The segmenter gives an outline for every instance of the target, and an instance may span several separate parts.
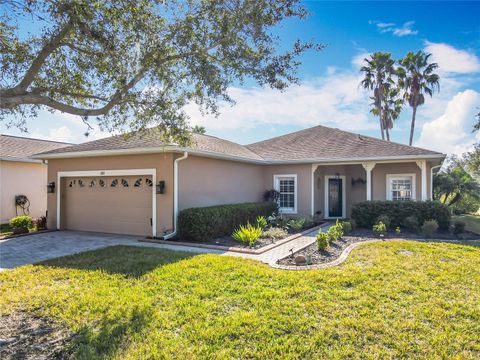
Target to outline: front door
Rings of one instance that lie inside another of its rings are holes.
[[[327,216],[331,218],[337,218],[343,216],[343,178],[328,178],[328,212]]]

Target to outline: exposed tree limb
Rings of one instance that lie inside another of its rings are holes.
[[[36,75],[37,75],[48,56],[60,46],[61,42],[70,32],[73,28],[73,21],[69,20],[64,26],[59,32],[59,33],[51,38],[39,52],[33,61],[30,67],[25,74],[22,80],[14,87],[10,89],[5,90],[5,93],[15,95],[24,93],[28,88],[29,85],[33,82]]]

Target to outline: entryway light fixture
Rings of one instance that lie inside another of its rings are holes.
[[[165,188],[165,182],[166,181],[162,180],[161,181],[160,180],[156,186],[156,193],[159,194],[164,194]]]
[[[55,193],[55,182],[49,182],[47,185],[47,193]]]
[[[337,173],[335,173],[335,179],[337,179],[337,181],[340,177],[340,175],[337,171]]]

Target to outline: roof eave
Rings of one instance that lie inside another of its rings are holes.
[[[386,156],[357,158],[316,158],[296,160],[278,160],[258,159],[221,153],[210,151],[201,150],[169,145],[159,147],[138,148],[126,149],[104,150],[85,151],[35,154],[30,158],[35,159],[40,159],[45,160],[52,159],[75,158],[88,157],[111,156],[161,153],[170,152],[188,152],[193,155],[215,158],[226,160],[236,161],[259,164],[310,164],[333,163],[331,162],[340,163],[352,162],[373,161],[406,160],[431,159],[443,160],[447,155],[443,154],[404,155],[392,156]]]
[[[43,163],[42,160],[38,159],[31,158],[26,158],[10,157],[6,156],[8,157],[0,157],[0,160],[3,161],[19,162],[28,163]]]

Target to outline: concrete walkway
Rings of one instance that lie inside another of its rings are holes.
[[[3,240],[0,241],[0,270],[9,269],[28,264],[36,263],[45,260],[110,246],[121,245],[147,247],[202,253],[210,253],[228,256],[234,256],[256,260],[269,264],[274,264],[279,259],[287,256],[315,242],[315,237],[317,230],[307,234],[259,255],[253,254],[245,254],[236,252],[166,244],[158,244],[138,241],[139,237],[133,236],[73,231],[60,231],[50,232]],[[331,225],[327,224],[321,228],[325,230]]]

